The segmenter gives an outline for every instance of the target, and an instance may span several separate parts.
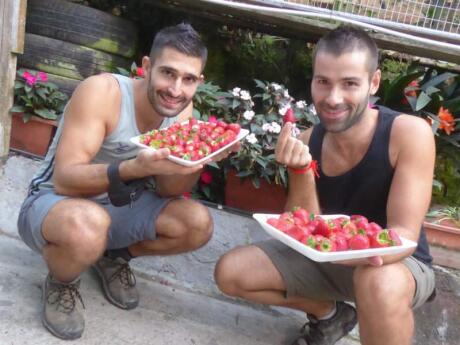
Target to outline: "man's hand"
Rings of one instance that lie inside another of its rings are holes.
[[[285,165],[292,168],[301,168],[305,167],[310,164],[312,158],[309,151],[309,147],[300,140],[296,138],[291,135],[292,129],[292,125],[289,121],[283,127],[280,133],[275,149],[275,157],[277,162]]]

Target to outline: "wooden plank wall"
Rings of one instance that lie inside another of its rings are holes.
[[[13,102],[13,98],[14,82],[16,70],[16,56],[23,53],[24,42],[26,7],[27,0],[0,0],[0,166],[8,155],[11,125],[11,118],[9,112]]]

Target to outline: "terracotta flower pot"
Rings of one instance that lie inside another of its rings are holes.
[[[253,213],[279,213],[283,212],[287,197],[287,192],[285,188],[279,185],[267,183],[265,180],[261,180],[260,188],[254,187],[250,178],[243,179],[236,176],[236,171],[230,170],[227,175],[227,179],[225,191],[225,205]]]
[[[430,244],[444,247],[450,249],[460,250],[460,229],[448,220],[442,220],[439,224],[431,221],[425,221],[424,226],[426,233],[428,241]]]
[[[43,119],[33,115],[28,122],[24,123],[23,121],[22,114],[18,113],[14,113],[12,117],[12,124],[10,140],[10,148],[39,156],[44,157],[56,131],[57,121]]]

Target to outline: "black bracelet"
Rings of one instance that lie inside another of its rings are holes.
[[[145,188],[144,179],[140,179],[134,180],[127,182],[122,181],[120,177],[119,170],[119,166],[122,161],[116,161],[108,165],[107,174],[109,181],[108,196],[110,200],[113,205],[119,207],[124,206],[130,204],[130,207],[133,207],[134,202],[140,197]]]

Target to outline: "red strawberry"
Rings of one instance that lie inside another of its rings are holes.
[[[328,225],[326,221],[323,219],[319,219],[316,227],[314,233],[316,235],[321,235],[328,238],[331,233],[331,229]]]
[[[295,123],[297,119],[296,118],[294,114],[294,112],[292,108],[288,108],[283,118],[283,122],[284,124],[288,122]]]
[[[381,230],[379,231],[374,233],[370,235],[369,234],[370,243],[370,247],[373,248],[378,248],[387,247],[391,244],[390,241],[389,234],[387,230]]]
[[[349,248],[353,250],[355,250],[366,249],[370,247],[369,239],[366,235],[358,234],[354,236],[348,241]]]
[[[373,235],[378,233],[383,230],[382,229],[381,226],[374,222],[370,222],[368,225],[367,230],[367,235],[369,236],[373,236]]]
[[[314,249],[316,247],[316,243],[317,243],[316,239],[314,235],[309,235],[305,237],[304,237],[301,242],[310,247]]]
[[[277,228],[278,222],[278,218],[269,218],[268,220],[267,218],[267,223],[276,228]]]
[[[308,224],[310,219],[310,215],[308,211],[302,208],[296,208],[293,212],[294,219],[298,219],[302,221],[303,224]]]
[[[292,227],[288,229],[285,233],[295,239],[299,241],[309,233],[306,232],[301,228],[297,226],[292,226]]]
[[[323,238],[316,246],[316,249],[323,252],[331,252],[336,251],[336,243],[327,238]]]
[[[402,242],[398,234],[395,230],[391,229],[387,231],[391,240],[391,245],[393,246],[402,245]]]

